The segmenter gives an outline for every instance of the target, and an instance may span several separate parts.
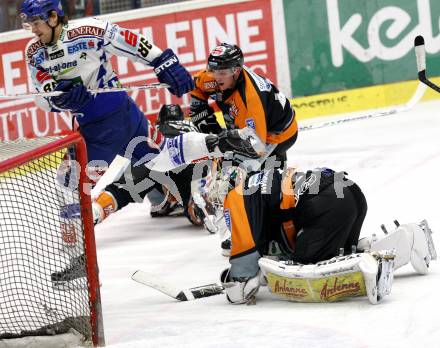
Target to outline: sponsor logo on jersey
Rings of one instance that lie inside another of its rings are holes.
[[[64,57],[65,53],[64,55],[64,50],[60,50],[49,54],[49,56],[50,60],[54,60],[58,59],[62,57]]]
[[[255,123],[253,118],[249,118],[245,120],[246,125],[251,128],[255,130],[256,128]]]
[[[255,187],[259,186],[263,178],[264,172],[262,171],[258,173],[251,176],[248,181],[248,187]]]
[[[81,27],[75,28],[68,31],[67,32],[67,36],[69,40],[82,36],[90,36],[103,37],[105,32],[105,30],[104,29],[92,26],[83,26]]]
[[[38,72],[36,74],[36,78],[41,85],[43,82],[51,79],[51,77],[48,72],[40,70],[38,70]]]
[[[203,85],[205,89],[215,89],[217,86],[217,82],[213,81],[208,81],[210,82],[204,82]]]
[[[50,74],[57,73],[61,72],[67,69],[71,69],[77,66],[77,61],[73,61],[71,62],[59,63],[56,65],[48,67],[47,69]]]
[[[129,45],[136,48],[138,40],[138,35],[128,30],[127,30],[119,32],[121,33],[119,34],[124,37],[125,42]]]
[[[114,39],[116,34],[118,30],[118,26],[116,25],[112,25],[110,29],[107,32],[107,36],[112,40]]]
[[[238,116],[239,112],[239,110],[234,101],[233,100],[229,107],[229,114],[230,118],[234,119]]]
[[[305,192],[311,188],[311,186],[317,182],[317,175],[313,173],[312,172],[308,178],[306,174],[304,177],[303,173],[302,173],[297,172],[295,180],[296,184],[295,195],[299,201],[300,196],[304,194]],[[310,192],[313,193],[318,193],[316,192]],[[318,184],[319,186],[319,181]]]
[[[260,76],[255,73],[250,69],[246,69],[246,73],[247,71],[257,85],[260,91],[264,92],[268,92],[270,91],[272,87],[269,81],[266,79]]]
[[[67,50],[69,55],[74,54],[80,51],[88,50],[96,48],[95,47],[95,43],[93,40],[89,40],[87,41],[81,41],[71,45],[67,46]]]
[[[30,64],[34,66],[36,66],[41,65],[44,61],[48,59],[48,54],[46,50],[42,51],[38,54],[31,57]]]
[[[38,51],[39,49],[44,47],[44,44],[40,41],[38,41],[30,45],[26,53],[29,60],[31,60],[34,53]]]
[[[82,59],[86,60],[87,58],[87,53],[83,52],[82,51],[80,58],[81,59]]]
[[[264,170],[264,174],[261,183],[261,190],[262,194],[269,194],[271,193],[272,183],[274,171],[270,169],[271,170]]]
[[[224,212],[223,212],[225,220],[226,225],[228,228],[231,233],[232,231],[232,225],[231,221],[230,210],[228,209],[224,209]]]
[[[180,134],[180,136],[168,139],[167,140],[167,146],[170,156],[171,161],[174,165],[178,166],[184,164],[185,162],[183,152],[182,136]]]

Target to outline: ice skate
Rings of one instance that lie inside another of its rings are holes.
[[[54,287],[61,288],[67,283],[75,280],[81,278],[85,278],[87,275],[86,270],[85,255],[83,254],[77,257],[76,257],[71,260],[70,265],[61,271],[55,272],[51,274],[51,279],[53,283]]]

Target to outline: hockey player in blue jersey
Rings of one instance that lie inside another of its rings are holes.
[[[32,30],[36,37],[27,44],[26,56],[33,83],[38,91],[47,92],[54,90],[66,92],[60,96],[49,98],[39,97],[36,104],[47,111],[70,111],[76,118],[82,134],[86,140],[89,160],[103,160],[109,164],[117,154],[124,155],[128,143],[136,136],[152,138],[158,146],[141,141],[135,148],[132,155],[137,161],[147,154],[157,154],[162,143],[162,137],[154,138],[149,124],[144,115],[126,92],[91,94],[87,89],[120,87],[117,75],[113,70],[110,60],[112,55],[124,56],[134,61],[153,67],[159,81],[169,85],[169,91],[179,97],[193,89],[193,79],[186,69],[180,64],[178,58],[170,48],[163,51],[142,35],[110,23],[93,18],[82,19],[73,24],[69,23],[64,13],[59,0],[25,0],[22,5],[21,17],[25,28]]]

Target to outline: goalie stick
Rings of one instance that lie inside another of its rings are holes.
[[[139,270],[135,271],[131,278],[137,282],[150,287],[163,293],[177,300],[182,301],[187,301],[222,294],[224,289],[222,285],[215,283],[200,286],[189,288],[180,289],[168,284],[158,277],[150,273]]]
[[[169,85],[162,83],[151,83],[153,84],[144,85],[130,86],[120,87],[102,88],[87,90],[93,94],[106,93],[127,91],[146,90],[162,88],[168,88]],[[62,91],[54,91],[50,92],[38,92],[25,94],[21,94],[1,95],[0,93],[0,99],[28,99],[40,96],[43,97],[51,97],[58,96],[66,92]]]
[[[425,44],[423,36],[419,35],[415,39],[414,43],[417,63],[418,75],[419,80],[426,85],[440,94],[440,87],[431,81],[426,77],[426,53],[424,44]]]

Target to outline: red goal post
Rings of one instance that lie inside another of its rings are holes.
[[[26,139],[0,144],[0,251],[0,340],[17,339],[32,336],[57,336],[73,329],[95,346],[105,345],[100,294],[100,288],[91,204],[89,180],[87,174],[87,154],[84,140],[78,132],[62,138],[51,137],[35,139]],[[66,283],[66,287],[60,288],[54,286],[51,274],[69,267],[75,256],[82,258],[86,275]],[[56,180],[59,166],[67,161],[77,164],[77,190],[66,190]],[[76,216],[64,216],[62,212],[66,206],[77,207],[78,212]],[[66,220],[74,238],[64,238]],[[67,153],[71,156],[66,160]]]

